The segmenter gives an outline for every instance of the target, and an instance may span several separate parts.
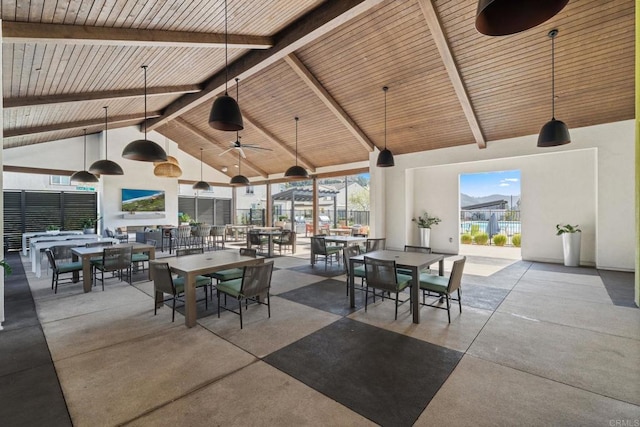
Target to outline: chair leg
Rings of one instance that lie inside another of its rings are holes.
[[[239,300],[239,309],[240,321],[241,329],[243,329],[243,321],[242,306],[242,302],[243,301]]]
[[[450,315],[450,301],[449,294],[446,294],[446,300],[447,310],[448,320],[449,324],[451,322]]]
[[[461,314],[462,309],[461,311],[461,296],[460,289],[457,290],[458,294],[459,310]]]
[[[395,307],[395,320],[397,320],[398,309],[399,293],[400,292],[396,292]]]
[[[172,307],[172,322],[176,321],[175,320],[175,311],[176,295],[173,296]]]
[[[268,314],[269,319],[270,317],[270,298],[268,290],[267,293],[267,300]]]
[[[220,318],[220,302],[221,300],[220,295],[220,291],[218,290],[216,290],[217,299],[218,303],[217,302],[218,314],[218,318]]]
[[[365,302],[365,312],[367,312],[368,298],[368,284],[365,288],[364,296]],[[375,289],[374,291],[374,303],[375,301]]]

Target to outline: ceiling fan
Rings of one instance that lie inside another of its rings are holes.
[[[252,144],[242,144],[240,140],[242,139],[237,134],[237,138],[235,142],[231,143],[230,147],[218,155],[221,156],[234,149],[239,151],[242,157],[246,159],[246,155],[243,149],[249,149],[259,151],[259,150],[266,151],[272,151],[271,149],[262,147]]]

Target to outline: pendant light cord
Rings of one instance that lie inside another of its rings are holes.
[[[105,110],[105,160],[108,160],[108,118],[107,120],[108,114],[108,106],[106,106],[102,108],[106,109]]]
[[[202,148],[200,149],[201,153],[201,181],[203,181],[203,150]]]
[[[296,116],[295,119],[296,123],[295,130],[295,137],[296,145],[295,143],[296,149],[296,166],[298,166],[298,159],[297,155],[298,147],[298,123],[299,117]]]
[[[552,46],[552,120],[555,120],[555,38],[558,32],[558,29],[553,29],[547,34],[551,38]]]
[[[225,24],[225,95],[228,95],[228,86],[227,88],[228,82],[228,40],[227,17],[227,0],[225,0],[224,4]]]
[[[147,125],[146,121],[147,109],[147,67],[149,66],[143,65],[144,66],[140,67],[144,69],[144,130],[145,138],[143,139],[147,140]]]
[[[384,85],[383,89],[384,93],[384,148],[386,151],[387,147],[387,99],[387,95],[388,87]]]
[[[238,151],[238,155],[239,159],[238,167],[239,171],[238,175],[242,175],[241,172],[241,155],[240,151]]]

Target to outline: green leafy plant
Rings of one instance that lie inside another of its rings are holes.
[[[473,240],[473,237],[468,233],[464,233],[466,234],[462,234],[460,238],[462,244],[471,244]]]
[[[100,221],[101,217],[96,217],[98,218],[86,218],[82,220],[81,225],[83,229],[95,228],[96,224]]]
[[[12,269],[10,265],[4,260],[0,260],[0,266],[3,267],[5,277],[10,275],[12,273]]]
[[[474,236],[480,233],[480,228],[479,224],[472,224],[470,228],[470,232],[471,236]]]
[[[572,233],[581,232],[581,229],[577,228],[580,227],[577,225],[573,226],[569,224],[557,224],[556,227],[557,231],[556,235],[561,235],[565,233]]]
[[[288,218],[288,216],[286,215],[279,215],[278,218],[279,221],[286,221]]]
[[[431,228],[432,225],[436,225],[440,223],[441,219],[435,216],[429,216],[428,212],[424,211],[426,212],[422,215],[416,218],[412,218],[412,221],[417,223],[418,228]]]
[[[521,245],[521,234],[517,233],[519,234],[514,234],[512,237],[512,242],[513,246],[518,247],[522,246]]]
[[[187,223],[191,222],[191,218],[188,214],[184,213],[180,213],[178,216],[178,219],[180,223]]]
[[[487,233],[479,233],[473,237],[476,244],[481,245],[485,245],[488,243],[489,239],[489,237]]]
[[[507,240],[507,236],[503,234],[498,234],[493,236],[493,243],[497,246],[503,246],[506,244]]]
[[[54,231],[59,230],[59,226],[55,225],[48,225],[46,228],[47,231]]]

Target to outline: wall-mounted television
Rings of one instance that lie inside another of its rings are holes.
[[[127,212],[165,212],[165,192],[161,190],[122,189],[122,211]]]

